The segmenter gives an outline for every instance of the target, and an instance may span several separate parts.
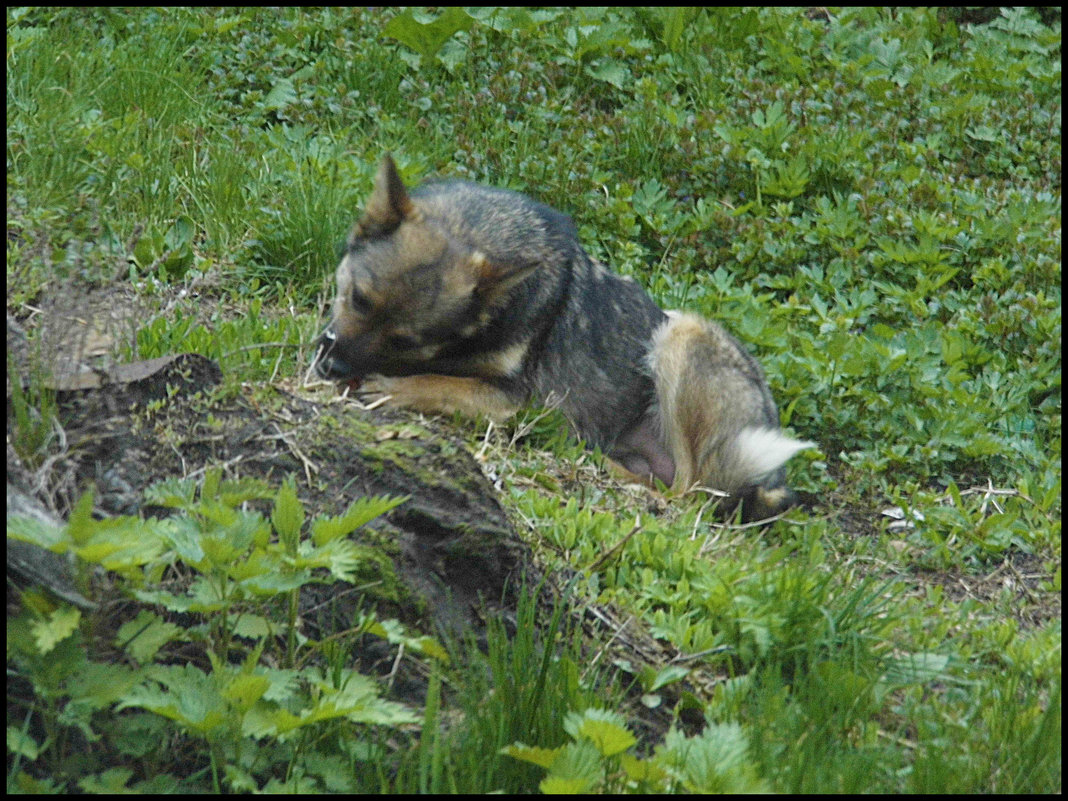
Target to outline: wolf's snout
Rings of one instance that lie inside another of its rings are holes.
[[[319,376],[327,380],[342,381],[349,380],[357,377],[354,370],[340,355],[337,348],[337,337],[332,328],[327,328],[318,340],[314,365]]]

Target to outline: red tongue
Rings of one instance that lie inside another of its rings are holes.
[[[359,388],[362,382],[362,378],[354,378],[343,384],[348,388],[350,392],[356,392]]]

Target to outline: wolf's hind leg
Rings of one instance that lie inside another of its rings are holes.
[[[606,454],[618,467],[642,482],[652,486],[655,478],[670,487],[674,480],[676,467],[675,462],[662,441],[657,424],[652,415],[646,415],[641,421],[623,434]]]

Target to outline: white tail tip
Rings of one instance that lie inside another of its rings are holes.
[[[775,428],[745,428],[739,433],[736,441],[737,449],[737,474],[746,478],[745,483],[749,485],[757,484],[770,473],[777,469],[798,452],[807,448],[817,446],[814,442],[791,439]]]

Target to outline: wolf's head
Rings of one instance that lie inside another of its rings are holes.
[[[486,344],[476,342],[510,288],[526,274],[512,265],[492,262],[475,244],[462,222],[462,215],[443,216],[438,212],[449,193],[438,191],[436,204],[428,204],[409,194],[390,155],[386,153],[379,166],[372,193],[351,234],[336,274],[337,291],[331,324],[320,339],[315,366],[322,377],[340,381],[358,379],[367,374],[404,375],[432,372],[437,363],[459,364]],[[457,183],[456,203],[464,203],[465,191]]]

